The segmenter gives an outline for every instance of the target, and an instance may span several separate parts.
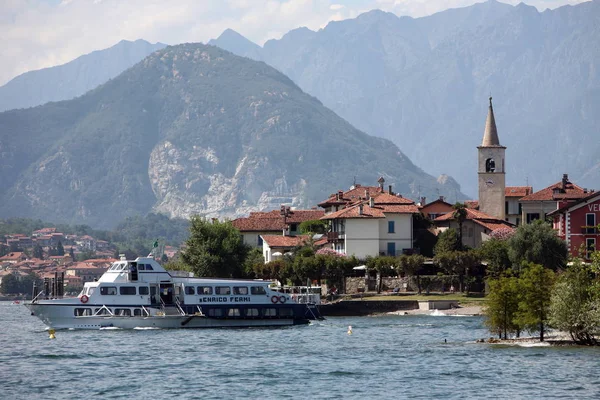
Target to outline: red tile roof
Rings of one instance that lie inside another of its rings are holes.
[[[586,203],[590,201],[590,200],[595,201],[596,201],[596,197],[600,197],[600,192],[599,192],[591,191],[593,192],[588,192],[586,196],[581,198],[577,200],[564,205],[557,209],[547,214],[548,216],[555,215],[556,215],[574,207],[582,203]]]
[[[286,247],[290,248],[295,247],[304,243],[309,239],[309,235],[290,236],[268,235],[260,235],[270,248],[277,247]]]
[[[380,193],[374,196],[373,195],[375,205],[400,205],[398,204],[407,205],[414,204],[414,201],[403,197],[398,195],[392,195],[388,193]]]
[[[376,208],[382,208],[384,213],[399,213],[412,214],[419,213],[419,208],[413,203],[414,204],[404,205],[386,205],[379,207],[376,206]]]
[[[573,183],[567,181],[563,190],[563,181],[556,183],[541,190],[528,195],[521,198],[520,201],[550,201],[564,199],[573,200],[582,198],[588,196],[588,192],[584,192],[584,189]]]
[[[466,208],[467,213],[466,220],[479,219],[483,219],[497,221],[503,221],[497,218],[477,210]],[[441,221],[454,220],[453,212],[449,212],[435,219],[436,222]]]
[[[530,186],[508,186],[506,187],[505,188],[505,197],[518,197],[520,198],[529,195],[533,193],[533,188]]]
[[[242,218],[238,218],[232,221],[233,226],[243,232],[246,231],[281,231],[285,228],[284,224],[284,220],[280,213],[280,210],[274,210],[269,212],[252,212],[248,217]],[[285,220],[286,224],[299,223],[310,220],[318,220],[324,215],[324,211],[320,210],[291,210]]]
[[[341,191],[330,195],[328,199],[318,204],[321,207],[325,207],[329,205],[344,204],[354,202],[359,200],[368,198],[370,196],[375,197],[375,195],[382,193],[382,189],[378,186],[362,186],[357,184],[354,188],[349,190],[345,192]],[[338,196],[341,192],[341,196],[339,199]]]
[[[324,220],[339,219],[348,219],[371,218],[385,218],[385,216],[382,208],[376,207],[371,208],[368,204],[363,204],[362,211],[361,214],[359,205],[362,203],[358,203],[333,213],[328,214],[320,218]],[[418,211],[415,205],[415,209]]]

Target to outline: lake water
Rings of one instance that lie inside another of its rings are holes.
[[[147,330],[57,331],[56,340],[50,340],[43,324],[23,306],[2,302],[0,308],[0,399],[72,399],[77,398],[130,399],[144,398],[161,399],[235,399],[239,398],[284,399],[460,398],[535,399],[559,398],[600,399],[600,348],[527,347],[475,344],[474,339],[489,337],[480,317],[416,316],[393,316],[332,318],[306,326],[273,329]],[[353,333],[348,335],[348,325],[353,326]]]

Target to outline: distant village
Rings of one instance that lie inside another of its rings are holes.
[[[448,229],[462,227],[462,240],[465,247],[476,248],[491,237],[511,233],[517,226],[539,220],[549,220],[558,234],[566,243],[572,256],[581,256],[581,248],[585,250],[583,258],[589,259],[589,255],[596,250],[599,238],[600,192],[580,187],[565,174],[554,184],[536,191],[530,186],[505,186],[505,147],[500,144],[491,98],[481,145],[477,147],[478,165],[472,174],[478,177],[479,199],[464,202],[466,214],[461,222],[457,220],[455,208],[442,197],[430,201],[423,197],[417,202],[395,193],[392,186],[386,186],[384,177],[379,178],[376,185],[370,186],[355,184],[347,190],[337,190],[310,210],[292,209],[284,205],[278,210],[263,212],[252,212],[249,216],[232,220],[233,226],[239,230],[245,244],[262,251],[265,264],[281,258],[298,246],[310,241],[317,247],[341,255],[355,256],[360,259],[382,255],[395,256],[406,254],[423,253],[418,240],[424,233],[435,236]],[[85,283],[99,278],[114,260],[116,249],[110,243],[88,236],[65,235],[52,227],[34,231],[31,237],[17,234],[5,236],[5,242],[9,249],[17,249],[0,258],[0,285],[3,278],[10,274],[20,278],[34,274],[41,278],[53,278],[58,274],[64,274],[64,285],[70,288],[80,288]],[[325,233],[313,235],[302,234],[300,226],[304,221],[325,221]],[[163,251],[169,259],[175,257],[178,248],[167,246]],[[77,256],[87,251],[95,258],[79,261]],[[35,247],[43,249],[42,257],[31,257]],[[60,247],[60,254],[55,254]]]

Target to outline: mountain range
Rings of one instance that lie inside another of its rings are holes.
[[[261,48],[230,29],[209,43],[270,64],[286,74],[306,92],[317,97],[327,106],[358,128],[370,134],[391,139],[417,165],[434,174],[446,173],[455,177],[467,193],[476,194],[476,147],[481,143],[489,96],[493,96],[501,144],[508,147],[506,154],[507,183],[514,185],[532,184],[538,189],[557,181],[567,172],[578,185],[599,188],[600,177],[598,129],[600,119],[600,67],[600,4],[598,0],[541,12],[523,3],[513,6],[492,0],[468,7],[448,10],[423,18],[402,17],[376,10],[361,15],[354,19],[330,23],[317,32],[302,28],[291,31],[278,40],[269,40]]]
[[[464,198],[457,183],[450,177],[433,178],[417,167],[389,140],[370,136],[358,130],[302,90],[283,74],[264,63],[237,56],[217,47],[198,44],[183,44],[156,51],[123,73],[81,96],[74,99],[0,113],[0,188],[0,216],[25,216],[58,222],[84,223],[101,228],[110,227],[125,217],[154,211],[176,218],[199,214],[209,217],[236,217],[252,211],[278,208],[282,202],[300,207],[312,206],[339,189],[347,189],[353,182],[374,185],[380,175],[398,192],[408,196],[447,194],[459,199]]]
[[[0,87],[0,112],[11,109],[32,107],[52,101],[68,100],[81,95],[115,77],[141,60],[154,51],[164,48],[167,45],[160,43],[152,44],[144,40],[128,41],[124,40],[107,49],[92,52],[63,65],[27,72],[16,77]]]

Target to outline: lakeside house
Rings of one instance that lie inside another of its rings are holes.
[[[479,247],[485,240],[489,239],[491,233],[498,229],[507,229],[514,230],[514,225],[507,221],[495,217],[474,209],[466,208],[466,218],[462,225],[462,242],[463,246],[467,246],[473,248]],[[453,215],[453,211],[446,214],[435,219],[434,223],[440,231],[452,228],[460,232],[460,225],[457,219]]]
[[[325,214],[321,219],[329,222],[330,230],[327,234],[327,243],[326,247],[349,256],[353,255],[359,258],[363,258],[367,256],[388,255],[394,256],[413,252],[413,216],[420,212],[414,201],[393,192],[391,185],[386,193],[384,189],[385,180],[382,176],[378,181],[379,187],[364,187],[358,184],[351,187],[349,191],[339,191],[318,205],[325,209]]]
[[[552,217],[554,229],[558,232],[558,236],[565,241],[572,257],[582,257],[588,261],[590,260],[590,254],[597,249],[597,246],[600,241],[600,230],[597,228],[600,220],[600,192],[591,192],[586,196],[571,202],[567,201],[559,202],[559,208],[549,213],[548,217]]]
[[[240,231],[244,243],[252,247],[263,249],[263,238],[265,235],[280,236],[296,236],[300,234],[300,223],[311,220],[319,220],[325,213],[320,210],[294,210],[289,207],[282,205],[280,209],[267,212],[253,212],[247,217],[238,218],[232,221],[232,225]]]

